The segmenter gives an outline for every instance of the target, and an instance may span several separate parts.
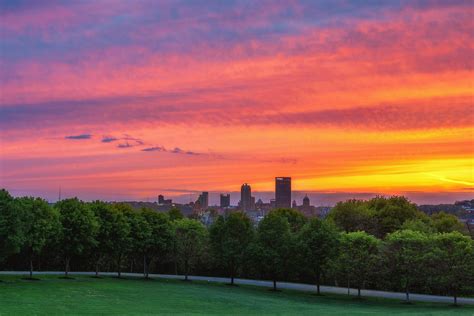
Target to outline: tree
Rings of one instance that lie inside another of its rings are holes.
[[[474,284],[474,240],[458,232],[452,232],[448,233],[443,233],[435,235],[433,239],[436,248],[434,257],[436,269],[436,277],[437,283],[445,287],[448,293],[454,297],[454,304],[457,305],[457,298],[463,287],[470,284]]]
[[[409,220],[420,219],[424,219],[428,216],[418,210],[415,204],[411,203],[408,199],[402,196],[393,196],[389,198],[381,197],[374,198],[368,201],[368,206],[374,214],[375,224],[376,229],[372,233],[378,237],[383,238],[388,234],[400,229],[405,222]]]
[[[276,215],[285,217],[289,224],[292,232],[296,232],[300,230],[305,224],[307,222],[307,218],[300,211],[293,209],[284,208],[280,208],[273,211]]]
[[[276,282],[283,274],[287,265],[287,262],[290,258],[290,250],[292,243],[292,239],[290,226],[286,217],[280,215],[276,212],[272,211],[260,222],[257,231],[257,242],[255,246],[254,253],[256,261],[261,266],[262,270],[268,273],[273,282],[273,289],[277,290]]]
[[[302,229],[298,236],[298,248],[303,262],[303,266],[309,270],[315,279],[317,287],[317,294],[320,295],[320,291],[321,277],[328,263],[337,253],[338,242],[339,236],[336,230],[329,222],[323,221],[317,218],[312,218]]]
[[[405,221],[401,228],[403,230],[407,230],[418,231],[427,234],[432,234],[436,232],[436,230],[433,226],[431,219],[428,216],[427,219],[414,219]]]
[[[57,211],[49,206],[49,205],[44,199],[25,197],[17,200],[22,210],[24,231],[24,246],[26,249],[28,255],[30,270],[30,280],[33,276],[33,262],[34,256],[39,255],[47,243],[54,235],[58,233],[60,228],[59,223],[59,215]]]
[[[98,223],[94,215],[89,206],[76,198],[66,199],[56,203],[55,207],[59,212],[59,220],[61,225],[61,229],[59,241],[59,250],[63,257],[65,262],[65,276],[68,277],[71,259],[75,256],[83,254],[86,250],[92,248],[96,243],[96,234],[98,230]]]
[[[361,288],[363,288],[365,283],[370,277],[377,262],[380,242],[377,238],[362,231],[345,233],[341,235],[341,241],[339,251],[339,259],[341,263],[341,266],[347,274],[348,282],[352,282],[358,289],[358,296],[360,299],[361,293]]]
[[[2,189],[0,191],[0,263],[10,255],[19,252],[25,240],[24,231],[24,225],[23,216],[19,204],[6,190]]]
[[[131,232],[135,221],[134,212],[129,205],[122,203],[116,203],[111,206],[112,214],[109,224],[110,226],[109,236],[110,240],[113,244],[112,251],[112,255],[115,259],[117,270],[117,275],[119,279],[121,276],[122,263],[125,256],[129,251],[132,243]]]
[[[251,221],[245,213],[241,212],[235,212],[226,217],[219,216],[210,228],[210,242],[214,260],[227,271],[231,279],[231,285],[234,285],[234,278],[243,263],[245,254],[253,236],[253,229]]]
[[[158,213],[147,209],[142,210],[140,215],[145,220],[145,225],[149,230],[149,234],[147,234],[147,230],[143,230],[141,241],[141,254],[143,255],[144,265],[144,274],[145,278],[148,278],[149,270],[149,266],[152,261],[163,257],[172,250],[173,236],[172,226],[168,215],[163,213]]]
[[[109,204],[101,201],[95,201],[88,204],[95,217],[98,223],[98,229],[96,235],[96,242],[91,249],[91,255],[94,261],[95,265],[95,277],[99,277],[99,273],[100,267],[103,262],[107,257],[107,256],[111,255],[114,247],[114,244],[110,236],[111,232],[111,224],[113,216],[113,212]]]
[[[179,220],[180,219],[184,218],[183,214],[182,213],[178,208],[174,207],[168,211],[168,214],[171,221]]]
[[[175,228],[176,248],[178,257],[181,261],[184,267],[185,279],[187,281],[190,270],[204,250],[207,243],[208,233],[206,229],[199,221],[191,219],[183,218],[175,222]]]
[[[436,230],[437,231],[441,233],[447,233],[457,231],[462,233],[466,231],[465,230],[464,226],[459,220],[456,216],[443,212],[439,212],[431,216],[432,224],[433,226]]]
[[[334,223],[334,224],[345,232],[362,231],[360,230],[369,231],[373,229],[373,214],[368,207],[368,203],[365,201],[352,199],[344,202],[338,202],[328,215],[328,219]]]
[[[413,284],[420,280],[424,279],[426,271],[427,264],[426,264],[429,253],[429,248],[430,244],[427,235],[421,232],[408,230],[401,230],[387,235],[384,247],[384,258],[390,274],[398,276],[399,284],[405,291],[406,295],[406,301],[409,302],[410,289]]]

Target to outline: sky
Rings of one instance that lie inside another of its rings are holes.
[[[304,194],[309,194],[314,205],[328,205],[347,198],[402,194],[419,203],[447,203],[474,197],[474,5],[472,1],[384,1],[366,0],[250,1],[118,1],[11,1],[0,0],[0,185],[16,196],[33,195],[56,201],[60,187],[63,197],[77,196],[85,200],[155,200],[158,193],[182,202],[195,199],[199,191],[210,191],[212,204],[220,192],[232,192],[233,203],[237,202],[241,183],[249,183],[256,196],[267,200],[272,197],[275,176],[291,176],[298,205]]]

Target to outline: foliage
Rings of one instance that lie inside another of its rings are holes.
[[[357,232],[344,233],[341,235],[339,252],[338,265],[347,275],[348,283],[354,286],[358,289],[358,295],[360,298],[360,291],[373,274],[374,269],[379,259],[379,249],[381,242],[377,238],[362,231]]]
[[[19,252],[25,240],[23,216],[22,211],[20,206],[6,190],[2,189],[0,192],[0,263],[7,257],[12,254]]]
[[[218,266],[224,267],[224,269],[228,272],[231,279],[231,284],[234,284],[234,279],[245,259],[248,247],[254,235],[253,228],[250,220],[246,214],[241,212],[235,212],[226,217],[219,216],[210,228],[210,241],[213,257]]]
[[[95,246],[96,242],[95,238],[99,227],[96,218],[88,205],[74,197],[73,199],[62,200],[54,205],[59,212],[59,217],[61,228],[59,236],[59,252],[62,254],[65,261],[65,273],[67,277],[69,271],[71,258],[75,256],[83,254],[87,250]]]
[[[320,294],[321,277],[327,267],[328,262],[337,255],[337,249],[339,241],[339,235],[333,226],[329,222],[323,221],[317,218],[312,218],[301,230],[298,236],[298,247],[299,253],[303,260],[303,266],[307,268],[311,272],[315,279],[317,287],[317,293]]]
[[[24,240],[23,246],[26,250],[28,254],[28,258],[30,262],[30,278],[32,277],[33,269],[33,259],[35,255],[39,255],[48,242],[50,242],[53,238],[58,233],[60,228],[59,223],[59,215],[56,209],[51,208],[46,201],[39,198],[24,197],[18,199],[19,206],[22,210],[23,218]]]
[[[185,280],[188,280],[188,275],[191,269],[202,254],[206,246],[208,235],[208,233],[206,229],[199,221],[191,219],[184,218],[176,221],[175,226],[176,249],[179,260],[181,261],[184,267],[185,276]]]
[[[421,232],[406,230],[401,230],[388,235],[386,239],[384,257],[390,274],[397,275],[400,283],[400,287],[404,289],[406,294],[406,300],[409,301],[409,294],[412,285],[417,282],[426,278],[427,270],[426,268],[430,247],[429,239],[427,235]]]
[[[436,234],[433,236],[434,242],[436,248],[434,257],[436,268],[436,283],[444,287],[447,293],[454,297],[454,304],[457,304],[457,298],[463,287],[474,284],[474,240],[458,232]]]
[[[287,264],[291,257],[292,236],[291,233],[290,225],[286,217],[277,212],[270,212],[260,223],[257,230],[257,242],[254,246],[253,254],[256,262],[260,267],[263,272],[268,274],[273,281],[274,285],[274,289],[276,289],[276,281],[282,277],[288,264]]]

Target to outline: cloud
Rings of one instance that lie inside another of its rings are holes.
[[[175,147],[174,149],[170,151],[171,153],[178,154],[195,155],[201,155],[198,153],[194,153],[196,152],[182,150],[181,148]]]
[[[121,143],[117,145],[117,148],[126,148],[133,147],[133,145],[132,145],[127,142],[125,143]]]
[[[101,142],[106,143],[114,142],[115,141],[119,140],[119,139],[112,136],[104,136],[101,141]]]
[[[160,152],[166,152],[174,154],[193,155],[201,155],[201,153],[194,152],[192,151],[184,150],[178,147],[175,147],[175,148],[171,150],[167,150],[165,147],[161,146],[153,146],[155,147],[150,147],[142,149],[142,151],[149,152],[157,151]]]
[[[78,135],[75,135],[65,136],[65,139],[73,140],[77,140],[90,139],[92,138],[92,135],[90,134],[82,134]]]
[[[158,146],[154,146],[156,147],[151,147],[142,149],[141,151],[150,152],[155,151],[166,152],[166,149],[164,147]]]

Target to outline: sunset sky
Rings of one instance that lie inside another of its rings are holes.
[[[77,196],[82,199],[127,200],[155,199],[160,193],[184,202],[195,198],[198,191],[213,191],[211,204],[219,192],[238,192],[242,183],[248,182],[258,197],[268,200],[273,194],[275,176],[292,176],[297,203],[308,192],[314,205],[325,205],[350,197],[368,197],[375,194],[405,194],[417,203],[441,203],[474,197],[474,5],[472,1],[364,1],[360,0],[266,1],[2,1],[0,6],[0,185],[15,195],[33,195],[56,201],[60,186],[64,197]],[[232,196],[234,204],[239,197],[237,193]]]

